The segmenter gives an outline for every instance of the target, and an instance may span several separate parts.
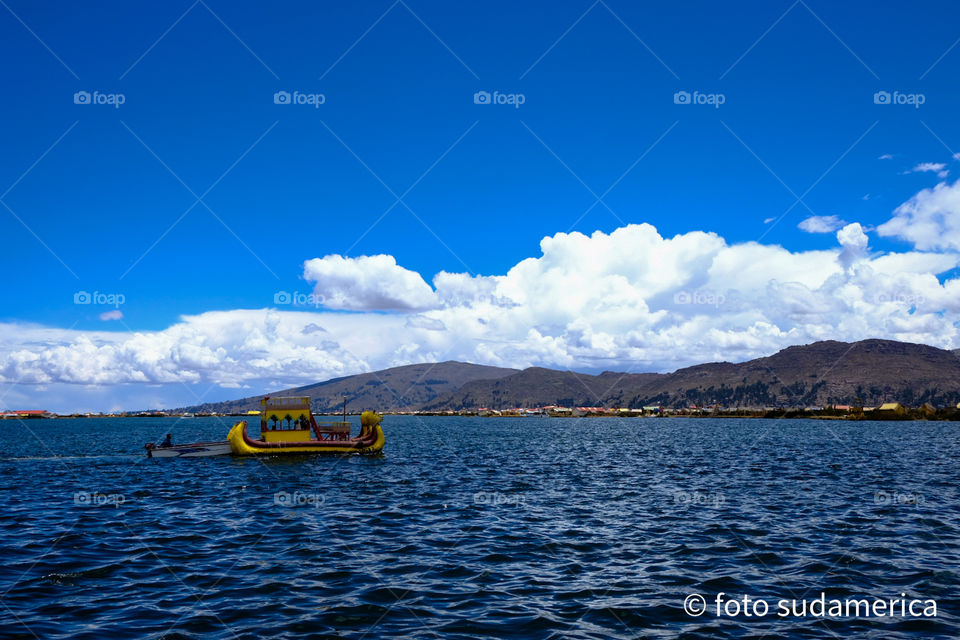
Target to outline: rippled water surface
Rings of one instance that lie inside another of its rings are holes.
[[[387,446],[382,458],[146,459],[142,445],[172,431],[176,442],[224,438],[230,423],[216,419],[146,419],[7,421],[0,423],[1,546],[0,633],[3,637],[172,638],[341,637],[686,638],[953,638],[958,637],[959,424],[685,419],[458,419],[386,417]],[[715,596],[809,600],[826,591],[826,598],[866,597],[935,599],[937,618],[883,617],[826,620],[812,616],[718,617],[712,607]],[[702,593],[710,608],[697,618],[684,612],[684,599]]]

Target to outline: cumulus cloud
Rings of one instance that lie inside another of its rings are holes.
[[[100,314],[99,319],[103,321],[115,320],[119,320],[123,318],[123,313],[119,309],[115,309]]]
[[[919,250],[960,250],[960,179],[951,185],[944,183],[923,190],[895,209],[893,218],[877,228],[878,235],[898,238],[913,243]]]
[[[439,319],[423,315],[417,314],[408,317],[405,323],[405,327],[410,328],[422,329],[430,331],[445,331],[447,328],[445,324]]]
[[[910,173],[914,173],[931,172],[936,173],[939,178],[943,179],[947,177],[949,173],[946,169],[946,165],[943,163],[923,162],[916,165],[907,172]]]
[[[311,322],[304,326],[300,333],[307,335],[319,332],[326,333],[325,329],[315,323]]]
[[[226,388],[276,389],[359,372],[418,362],[457,360],[515,367],[534,365],[577,369],[668,370],[704,361],[747,359],[769,354],[786,346],[826,339],[852,340],[880,337],[932,344],[947,348],[960,348],[960,279],[942,277],[960,266],[960,255],[952,251],[925,251],[924,247],[957,249],[957,188],[940,185],[903,204],[885,226],[887,235],[905,234],[918,245],[914,251],[871,256],[865,231],[857,222],[839,228],[835,248],[801,252],[756,242],[730,243],[716,233],[694,231],[665,238],[650,224],[629,225],[607,233],[559,233],[542,239],[539,254],[519,261],[504,273],[486,276],[441,272],[432,277],[432,285],[388,256],[318,258],[304,263],[304,277],[313,282],[328,308],[313,311],[233,310],[187,316],[164,330],[129,333],[74,331],[20,324],[0,325],[0,382],[89,385],[204,383]],[[929,218],[948,233],[914,236],[912,221]]]
[[[351,310],[417,310],[437,307],[437,299],[433,290],[418,273],[399,266],[393,256],[385,255],[365,256],[350,258],[337,255],[331,255],[310,260],[304,262],[304,279],[315,283],[314,294],[322,305],[330,309]]]
[[[847,223],[836,215],[822,216],[815,215],[805,219],[798,224],[798,228],[809,233],[830,233],[836,231]]]
[[[853,264],[865,256],[868,243],[868,238],[859,223],[852,223],[845,226],[837,232],[837,239],[842,248],[838,260],[845,270],[849,270]]]

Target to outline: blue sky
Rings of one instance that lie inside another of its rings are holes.
[[[679,2],[442,3],[413,0],[340,4],[307,2],[40,3],[6,0],[0,11],[0,55],[4,57],[0,168],[0,228],[5,239],[0,319],[9,325],[96,332],[164,331],[188,314],[273,307],[277,291],[311,292],[318,283],[305,280],[304,261],[337,253],[350,258],[385,253],[429,282],[440,271],[496,276],[540,252],[540,239],[569,231],[611,233],[625,225],[649,223],[665,238],[696,231],[714,232],[731,244],[757,241],[793,252],[837,249],[834,233],[806,233],[797,225],[814,215],[861,223],[874,254],[913,250],[905,235],[869,233],[915,194],[937,184],[943,171],[956,173],[960,136],[957,119],[958,13],[955,3]],[[123,295],[121,321],[100,319],[107,306],[73,304],[78,291]],[[323,96],[321,105],[274,103],[279,91]],[[481,92],[521,95],[522,105],[474,103]],[[875,104],[875,93],[922,96],[923,104]],[[722,105],[674,103],[676,92],[721,97]],[[74,95],[119,95],[123,104],[75,104]],[[921,163],[944,163],[940,170],[910,172]],[[19,382],[20,399],[43,397]],[[957,275],[954,269],[935,274],[941,283]],[[589,369],[562,359],[554,364]],[[375,315],[396,311],[365,307]]]

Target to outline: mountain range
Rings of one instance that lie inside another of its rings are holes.
[[[862,404],[868,406],[895,401],[914,407],[928,401],[937,406],[954,405],[960,400],[960,350],[950,351],[924,345],[886,340],[872,339],[851,343],[828,341],[786,348],[773,355],[739,363],[722,362],[702,364],[667,373],[635,373],[605,372],[596,375],[534,367],[521,370],[455,362],[417,364],[339,378],[297,388],[275,391],[271,395],[310,395],[315,413],[339,412],[346,396],[348,411],[373,408],[383,411],[437,411],[486,408],[499,409],[552,405],[571,406],[638,407],[654,404],[670,407],[720,404],[728,407],[823,406],[830,404]],[[182,411],[234,413],[258,408],[260,395],[237,400],[186,407]]]

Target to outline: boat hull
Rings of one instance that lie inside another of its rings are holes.
[[[350,454],[373,455],[380,453],[385,443],[385,437],[379,424],[372,426],[364,436],[341,441],[333,440],[329,441],[313,440],[294,442],[267,442],[250,438],[246,431],[246,421],[240,421],[229,431],[228,442],[234,455],[242,456],[265,455],[346,455]]]
[[[172,446],[173,447],[155,447],[146,449],[148,457],[160,458],[171,457],[203,457],[227,455],[232,455],[232,450],[229,441],[221,442],[204,442]]]

